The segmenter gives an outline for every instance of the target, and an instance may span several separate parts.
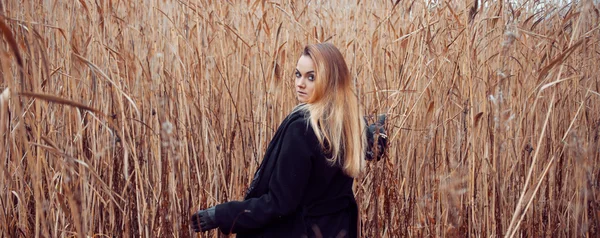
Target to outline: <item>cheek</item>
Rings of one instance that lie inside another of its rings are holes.
[[[309,95],[312,95],[314,91],[314,85],[315,87],[314,83],[311,82],[310,84],[307,84],[307,90]]]

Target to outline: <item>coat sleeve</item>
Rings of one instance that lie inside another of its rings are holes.
[[[300,204],[308,182],[311,170],[314,145],[311,136],[314,137],[312,130],[303,120],[298,120],[291,123],[284,133],[281,147],[273,173],[270,179],[268,193],[256,198],[253,198],[242,201],[236,201],[224,203],[216,206],[216,220],[220,230],[225,234],[242,232],[256,230],[264,227],[280,218],[290,214],[296,211]]]

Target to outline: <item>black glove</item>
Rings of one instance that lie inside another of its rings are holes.
[[[367,127],[367,138],[368,146],[366,154],[366,160],[372,160],[376,158],[379,160],[384,156],[387,148],[387,135],[384,127],[386,119],[386,115],[384,114],[379,115],[376,123],[372,124]],[[376,133],[378,137],[376,147],[374,142]]]
[[[194,231],[197,232],[202,232],[217,228],[217,226],[215,216],[215,207],[212,207],[205,210],[201,210],[192,215],[191,220],[191,225]]]

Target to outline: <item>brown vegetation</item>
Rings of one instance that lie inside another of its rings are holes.
[[[188,222],[193,211],[224,201],[241,199],[275,129],[296,103],[292,93],[293,69],[304,44],[329,41],[341,48],[355,78],[360,100],[367,115],[388,114],[389,154],[385,160],[369,163],[365,174],[355,185],[362,216],[362,232],[365,237],[479,236],[568,237],[597,237],[600,232],[600,103],[599,66],[600,58],[599,9],[596,1],[585,0],[559,4],[554,1],[424,1],[217,1],[203,0],[47,1],[0,1],[0,60],[2,96],[0,102],[0,237],[129,236],[159,237],[192,235]]]

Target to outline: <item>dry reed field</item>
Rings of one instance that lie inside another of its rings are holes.
[[[342,50],[356,84],[357,94],[366,115],[387,114],[388,152],[384,160],[368,162],[365,172],[354,184],[361,215],[363,237],[600,237],[600,13],[598,0],[568,1],[453,1],[382,1],[320,1],[114,0],[41,1],[1,0],[0,5],[0,68],[1,72],[0,133],[0,237],[220,237],[215,231],[202,234],[191,233],[189,218],[194,211],[226,201],[241,200],[277,126],[297,103],[293,93],[293,70],[305,44],[330,41]]]

